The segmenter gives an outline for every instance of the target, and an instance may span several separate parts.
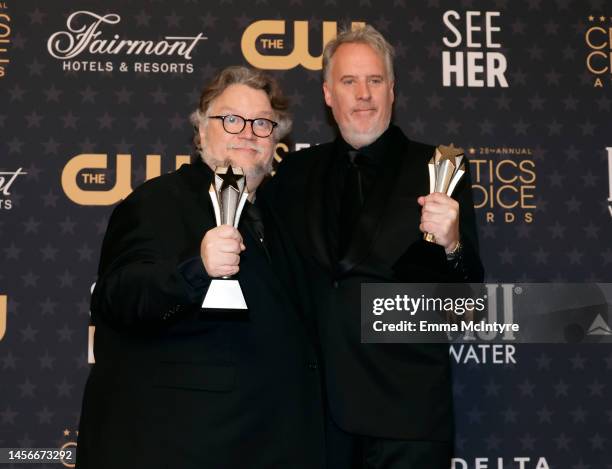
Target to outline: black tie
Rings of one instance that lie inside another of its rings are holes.
[[[245,207],[245,220],[247,227],[251,232],[251,233],[256,239],[258,243],[263,249],[269,261],[271,261],[270,256],[265,243],[264,228],[263,218],[260,209],[255,204],[247,203]]]
[[[344,254],[348,245],[351,240],[354,228],[358,220],[364,200],[362,177],[359,165],[360,160],[364,157],[354,150],[348,151],[348,160],[346,169],[344,186],[340,209],[340,253]]]

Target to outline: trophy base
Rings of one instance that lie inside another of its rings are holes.
[[[247,306],[240,286],[238,280],[214,279],[211,283],[202,304],[202,308],[206,309],[225,310],[246,310]]]

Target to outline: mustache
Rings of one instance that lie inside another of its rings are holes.
[[[264,150],[263,147],[254,143],[247,142],[243,142],[245,143],[237,144],[233,143],[227,144],[226,148],[227,150],[238,149],[251,149],[256,151],[257,153],[262,154]]]

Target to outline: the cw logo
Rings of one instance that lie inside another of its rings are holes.
[[[276,70],[286,70],[301,65],[310,70],[320,70],[322,66],[322,54],[316,57],[311,56],[309,52],[308,21],[294,21],[294,48],[288,55],[267,55],[260,53],[257,49],[258,42],[263,49],[284,49],[284,39],[259,38],[263,36],[277,35],[282,37],[285,33],[285,20],[261,20],[253,23],[247,27],[242,36],[241,45],[242,52],[246,60],[253,66],[261,69]],[[322,50],[327,43],[337,36],[337,23],[332,21],[323,21],[322,33],[323,39]],[[354,30],[364,26],[365,22],[352,22],[350,27]]]
[[[5,334],[7,325],[7,295],[0,295],[0,340],[2,340]]]
[[[79,205],[111,205],[126,197],[132,192],[131,177],[131,154],[118,154],[116,158],[116,173],[115,184],[111,189],[103,190],[86,190],[79,187],[77,178],[81,172],[81,181],[85,183],[105,184],[104,174],[96,174],[82,171],[88,169],[107,169],[107,154],[80,154],[70,159],[64,168],[61,181],[63,189],[68,198]],[[161,172],[161,155],[146,155],[146,180],[159,176]],[[190,161],[190,157],[186,155],[177,155],[175,161],[176,169]]]

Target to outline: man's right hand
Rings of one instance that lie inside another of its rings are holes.
[[[240,253],[245,250],[242,237],[237,229],[229,225],[222,225],[208,231],[203,238],[201,244],[201,255],[207,274],[211,277],[219,277],[235,275],[239,270]]]

